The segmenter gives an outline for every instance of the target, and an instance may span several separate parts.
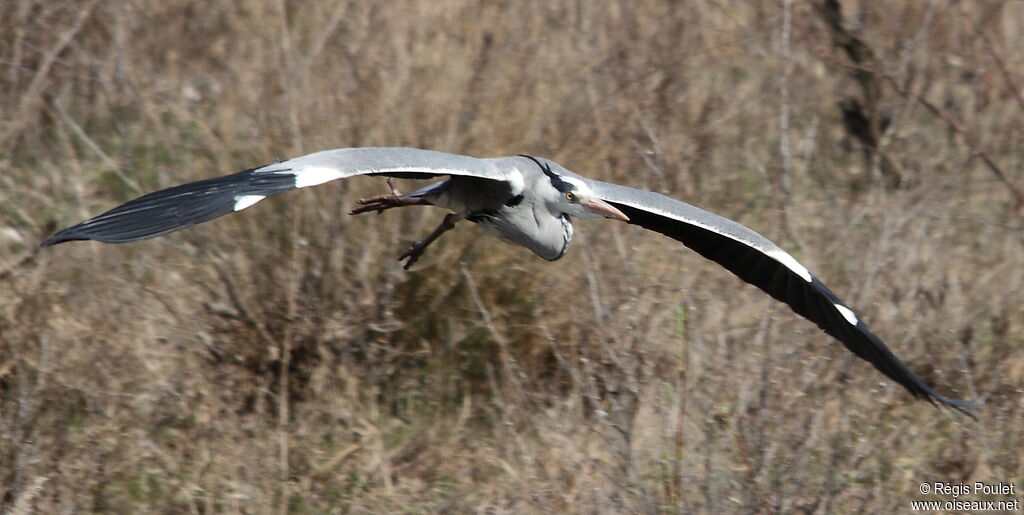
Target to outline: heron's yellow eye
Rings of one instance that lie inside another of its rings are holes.
[[[572,192],[566,192],[564,196],[566,200],[570,201],[574,201],[576,199],[576,195]]]

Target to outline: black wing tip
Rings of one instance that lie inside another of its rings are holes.
[[[949,399],[944,397],[940,397],[936,400],[945,406],[953,409],[967,416],[976,421],[978,421],[977,416],[971,410],[983,408],[986,404],[983,402],[979,402]]]
[[[153,238],[191,226],[192,224],[152,227],[145,227],[140,230],[122,225],[94,226],[95,218],[62,230],[43,240],[40,244],[40,249],[70,241],[84,241],[91,240],[111,244],[123,244]],[[131,221],[130,217],[120,221]]]
[[[90,237],[79,233],[73,228],[69,228],[58,232],[43,241],[40,245],[41,248],[47,247],[70,241],[79,241],[93,239]]]
[[[913,392],[914,397],[920,398],[922,397],[936,407],[945,407],[950,408],[970,418],[975,421],[978,421],[976,414],[969,410],[979,409],[984,407],[985,403],[981,401],[968,401],[948,398],[929,390],[924,392]]]
[[[147,231],[140,234],[114,230],[101,230],[87,225],[95,219],[91,219],[79,224],[62,230],[42,241],[39,247],[43,248],[71,241],[85,241],[90,240],[113,244],[127,243],[155,237],[174,231],[174,229],[159,231]]]
[[[139,236],[131,236],[119,237],[113,236],[91,235],[72,231],[66,234],[62,231],[46,239],[40,244],[40,248],[48,247],[62,243],[73,241],[86,241],[91,240],[111,244],[117,244],[128,243],[160,236],[168,232],[172,232],[177,229],[171,229],[173,230]]]

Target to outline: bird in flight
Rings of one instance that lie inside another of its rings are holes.
[[[359,175],[386,176],[392,193],[360,200],[351,214],[382,211],[403,206],[432,205],[451,211],[436,229],[400,256],[407,270],[437,238],[463,220],[471,221],[504,241],[525,247],[544,259],[554,261],[567,254],[573,235],[572,219],[610,218],[660,233],[678,241],[789,306],[916,397],[972,415],[968,410],[982,404],[943,397],[917,377],[849,307],[794,257],[763,236],[741,224],[657,193],[585,178],[547,159],[528,156],[515,156],[484,159],[422,149],[387,147],[379,148],[349,148],[322,151],[225,176],[193,182],[150,193],[59,232],[42,242],[43,247],[73,240],[96,240],[109,243],[125,243],[159,236],[247,208],[271,195]],[[448,178],[404,195],[395,188],[392,178],[429,179],[443,176]]]

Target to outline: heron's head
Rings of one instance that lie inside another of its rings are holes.
[[[595,194],[585,181],[573,176],[560,174],[552,169],[551,165],[526,155],[538,165],[549,180],[551,188],[543,188],[548,207],[555,213],[561,213],[583,219],[608,218],[629,222],[629,218],[621,211]]]
[[[629,218],[621,211],[596,195],[586,183],[573,177],[563,176],[561,179],[564,186],[558,190],[558,205],[563,213],[583,219],[608,218],[629,222]]]

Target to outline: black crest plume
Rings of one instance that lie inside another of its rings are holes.
[[[560,192],[564,193],[575,190],[574,189],[573,185],[564,180],[557,174],[552,171],[550,166],[543,163],[536,158],[525,154],[520,154],[521,157],[525,157],[535,162],[540,167],[542,171],[550,180],[553,187]]]

